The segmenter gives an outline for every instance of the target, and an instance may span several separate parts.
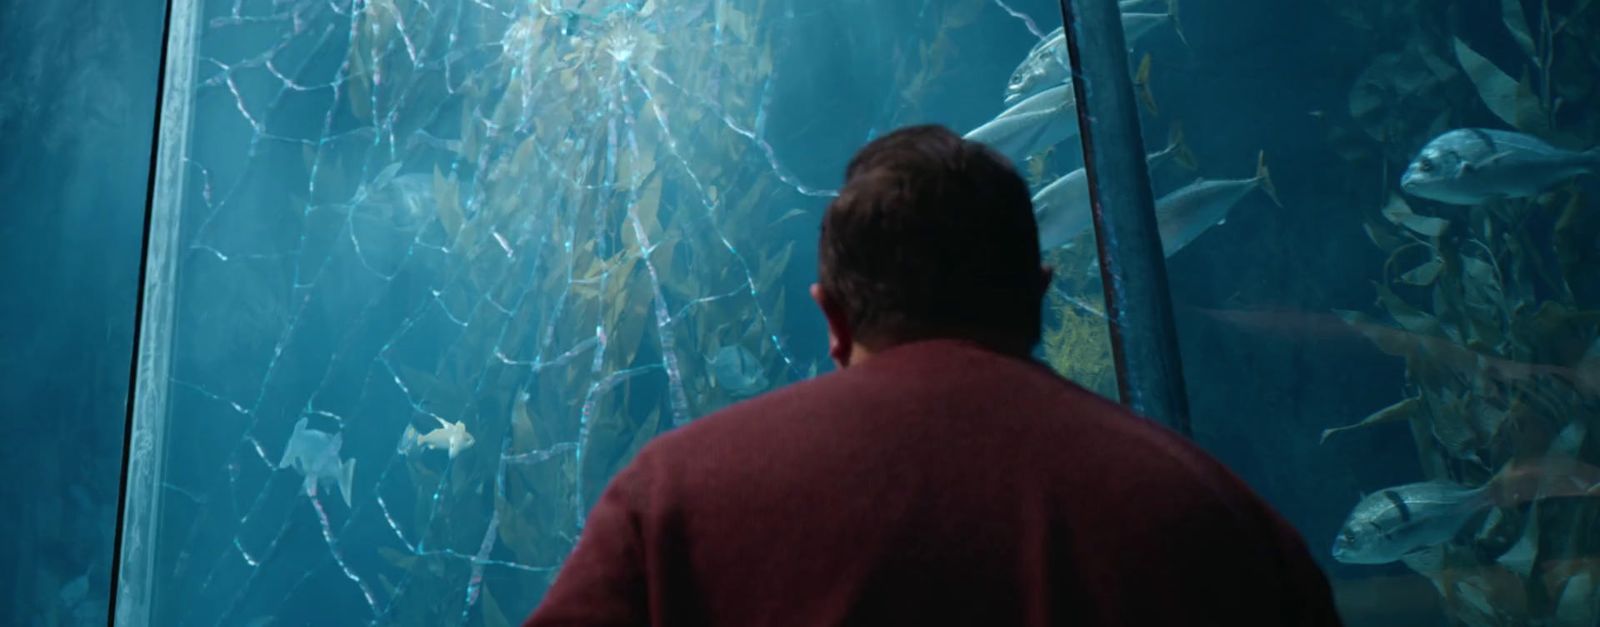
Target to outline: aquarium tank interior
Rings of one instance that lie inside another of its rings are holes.
[[[539,604],[608,480],[654,437],[742,399],[830,371],[824,322],[809,300],[820,217],[858,146],[901,125],[941,123],[1010,156],[1032,187],[1045,259],[1055,269],[1037,359],[1093,391],[1118,399],[1152,382],[1129,377],[1150,354],[1130,344],[1164,336],[1183,416],[1161,415],[1235,470],[1307,538],[1350,625],[1600,625],[1600,132],[1600,8],[1588,0],[101,0],[28,3],[0,3],[0,179],[12,200],[0,218],[3,291],[0,394],[5,410],[8,517],[0,623],[23,625],[516,625]],[[1159,280],[1127,303],[1106,286],[1125,261],[1098,236],[1123,216],[1142,217],[1161,245],[1146,252]],[[1064,16],[1117,4],[1120,47],[1082,48]],[[1117,64],[1122,107],[1084,97],[1091,51]],[[1109,187],[1148,179],[1147,202],[1091,208]],[[1373,537],[1385,515],[1428,523],[1407,537]],[[1095,157],[1126,153],[1131,170],[1103,170]],[[1120,114],[1139,133],[1100,132]],[[1152,326],[1122,311],[1159,311]]]

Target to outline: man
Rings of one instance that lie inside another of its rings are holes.
[[[1041,267],[1028,188],[1004,158],[939,126],[899,129],[869,144],[849,163],[844,187],[823,218],[818,283],[811,289],[830,326],[830,352],[840,371],[742,403],[656,439],[616,477],[597,503],[573,555],[527,625],[788,626],[885,625],[1338,625],[1327,585],[1300,538],[1233,474],[1184,439],[1065,380],[1028,358],[1039,338],[1040,308],[1051,274]]]

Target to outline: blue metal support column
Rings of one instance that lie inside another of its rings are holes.
[[[1166,274],[1165,260],[1159,235],[1119,7],[1116,0],[1061,0],[1087,178],[1121,402],[1136,412],[1163,422],[1186,436],[1191,435],[1185,389]]]

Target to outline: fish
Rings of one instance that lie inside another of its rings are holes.
[[[436,215],[436,202],[433,195],[434,178],[431,173],[398,174],[402,164],[397,162],[389,165],[379,172],[365,190],[360,202],[354,209],[357,214],[379,221],[396,230],[413,231],[423,226]]]
[[[1009,108],[993,119],[966,134],[965,139],[986,144],[1016,162],[1021,162],[1029,156],[1075,136],[1078,132],[1075,95],[1070,85],[1059,85],[1030,97]]]
[[[459,453],[475,444],[475,439],[466,429],[463,421],[451,422],[435,416],[441,426],[425,434],[421,434],[412,425],[407,425],[402,442],[402,450],[407,452],[421,448],[428,448],[446,450],[449,458],[454,459]]]
[[[1187,40],[1181,28],[1176,10],[1176,3],[1172,2],[1169,11],[1160,13],[1125,13],[1121,16],[1126,41],[1131,48],[1137,40],[1142,38],[1159,26],[1171,24],[1180,41],[1187,46]]]
[[[1350,513],[1335,538],[1331,551],[1335,560],[1349,564],[1381,564],[1398,561],[1407,555],[1449,541],[1467,520],[1494,502],[1487,485],[1474,488],[1446,481],[1426,481],[1381,490],[1362,498]]]
[[[1197,159],[1187,144],[1181,124],[1174,123],[1169,132],[1168,145],[1160,151],[1147,155],[1147,168],[1152,171],[1156,170],[1169,162],[1175,161],[1187,169],[1194,170],[1197,166]]]
[[[1407,484],[1378,491],[1362,498],[1347,517],[1333,541],[1332,556],[1341,563],[1374,565],[1398,561],[1451,539],[1471,517],[1491,506],[1509,507],[1528,501],[1554,497],[1593,495],[1600,486],[1600,469],[1569,458],[1552,458],[1519,466],[1508,465],[1482,486],[1472,487],[1449,481],[1436,480]]]
[[[1223,224],[1233,207],[1243,198],[1256,189],[1262,189],[1278,206],[1282,207],[1265,162],[1264,153],[1260,153],[1256,175],[1250,179],[1228,180],[1198,180],[1163,197],[1156,202],[1157,219],[1165,256],[1169,258],[1215,225]]]
[[[1476,205],[1495,200],[1535,196],[1556,184],[1580,175],[1600,172],[1600,145],[1582,152],[1559,149],[1531,135],[1494,129],[1464,128],[1447,131],[1427,143],[1408,166],[1400,180],[1401,189],[1409,195],[1454,205]]]
[[[433,175],[429,173],[413,173],[395,177],[389,184],[387,189],[391,210],[391,219],[398,228],[406,230],[414,230],[425,224],[437,214],[433,197]]]
[[[1007,105],[1017,102],[1051,87],[1065,83],[1071,79],[1071,71],[1065,43],[1064,28],[1057,28],[1040,40],[1018,65],[1009,78],[1004,95],[1004,101]]]
[[[1029,52],[1014,70],[1008,81],[1004,97],[1005,104],[1014,103],[1056,85],[1069,81],[1071,77],[1070,63],[1068,58],[1064,28],[1057,28],[1044,36]],[[1121,0],[1119,4],[1126,42],[1130,47],[1160,24],[1172,23],[1182,39],[1182,32],[1178,25],[1176,0]],[[1161,6],[1166,6],[1166,12],[1161,12]]]
[[[331,433],[307,428],[308,422],[303,416],[296,424],[285,447],[285,452],[278,465],[279,469],[292,468],[304,475],[304,490],[308,496],[316,497],[318,484],[327,481],[335,482],[347,506],[351,505],[353,490],[352,486],[356,460],[340,460],[342,433]]]
[[[1039,233],[1041,251],[1049,251],[1065,245],[1075,239],[1092,224],[1092,214],[1086,170],[1081,168],[1059,178],[1043,188],[1033,196],[1034,211]],[[1184,141],[1181,127],[1175,125],[1168,146],[1163,150],[1147,155],[1147,167],[1152,171],[1167,161],[1175,159],[1187,164],[1193,164],[1193,158]]]
[[[718,387],[727,391],[734,396],[740,398],[753,396],[766,389],[770,383],[765,373],[765,369],[755,354],[740,345],[721,346],[708,360],[714,384]]]
[[[1543,377],[1559,378],[1584,395],[1600,395],[1600,367],[1582,363],[1573,367],[1517,361],[1473,348],[1449,338],[1421,333],[1384,323],[1372,322],[1354,312],[1338,311],[1327,313],[1291,310],[1227,310],[1193,307],[1189,309],[1225,323],[1282,337],[1316,341],[1325,345],[1340,340],[1371,342],[1390,354],[1406,354],[1425,355],[1430,363],[1464,377],[1483,378],[1506,385],[1528,385]]]
[[[431,173],[398,174],[400,163],[395,163],[384,169],[369,183],[360,188],[349,206],[345,207],[347,223],[346,235],[360,263],[380,275],[391,276],[410,260],[413,249],[439,213],[433,190],[434,178]]]
[[[1092,222],[1092,210],[1088,183],[1085,169],[1081,168],[1063,176],[1041,189],[1033,198],[1034,211],[1037,224],[1041,251],[1049,251],[1066,245],[1088,229]]]
[[[1159,110],[1154,98],[1153,92],[1150,88],[1152,63],[1152,55],[1147,53],[1142,59],[1134,76],[1133,83],[1136,92],[1142,103],[1152,115],[1159,115]]]

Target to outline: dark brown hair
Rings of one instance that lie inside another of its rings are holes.
[[[823,218],[819,249],[820,284],[827,298],[843,311],[858,341],[877,347],[936,337],[1000,338],[1034,344],[1039,338],[1040,310],[1038,235],[1028,188],[1007,159],[981,143],[968,141],[939,125],[904,127],[863,146],[847,166],[845,183]]]

